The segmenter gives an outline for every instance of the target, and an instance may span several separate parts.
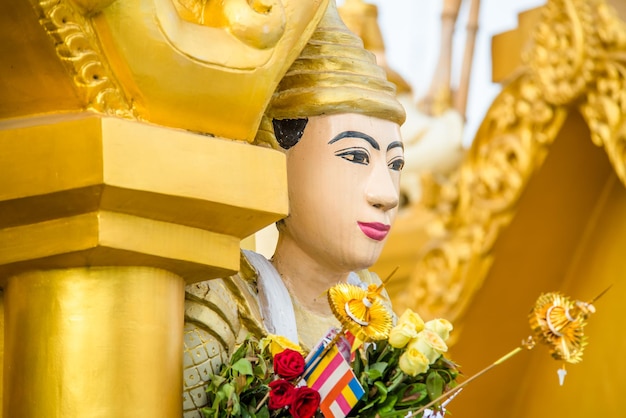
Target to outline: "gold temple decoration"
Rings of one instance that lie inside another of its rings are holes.
[[[134,116],[131,102],[115,79],[99,45],[90,19],[82,14],[80,10],[88,10],[93,13],[97,3],[104,6],[113,1],[104,2],[96,2],[61,0],[54,1],[48,0],[41,0],[37,2],[40,23],[54,42],[57,55],[64,64],[71,75],[79,93],[86,105],[86,109],[105,114],[129,118]],[[87,3],[94,3],[90,7]]]
[[[553,358],[569,363],[577,363],[582,361],[582,353],[587,341],[583,330],[590,315],[595,312],[594,302],[607,292],[609,288],[607,288],[592,300],[588,302],[573,300],[569,297],[558,292],[552,292],[541,294],[536,301],[529,314],[529,324],[533,335],[527,337],[521,341],[520,345],[499,358],[478,372],[472,375],[458,385],[422,407],[411,415],[416,415],[445,399],[451,399],[470,383],[494,368],[510,359],[524,350],[532,350],[538,342],[547,346]],[[560,383],[562,386],[566,372],[564,366],[557,371]]]
[[[529,323],[536,338],[542,343],[548,346],[553,357],[558,360],[562,360],[569,363],[577,363],[582,361],[583,350],[587,343],[583,330],[589,315],[595,312],[595,307],[590,303],[572,300],[568,297],[557,292],[544,293],[539,297],[529,315]]]
[[[366,290],[358,286],[345,283],[339,283],[328,290],[328,299],[332,312],[346,330],[350,331],[355,337],[362,341],[375,341],[382,340],[388,337],[392,324],[391,314],[381,300],[381,293],[383,285],[370,284]]]
[[[242,0],[221,2],[208,0],[175,0],[174,5],[182,18],[191,22],[211,27],[227,27],[229,33],[239,40],[257,49],[265,49],[273,47],[284,34],[286,23],[286,17],[283,4],[278,0],[262,0],[248,1]]]
[[[264,110],[281,77],[299,53],[321,18],[329,0],[319,0],[304,3],[291,0],[224,1],[212,0],[139,0],[129,1],[107,0],[30,0],[39,23],[50,39],[58,59],[62,62],[71,78],[72,93],[80,99],[64,111],[90,111],[102,114],[133,119],[218,137],[252,142]],[[12,117],[27,116],[29,103],[9,107]],[[7,70],[6,77],[21,77],[12,70]],[[32,61],[34,53],[21,52]],[[17,101],[26,97],[17,93]],[[55,89],[46,85],[45,90]]]
[[[603,0],[551,0],[542,8],[540,22],[535,26],[534,36],[523,56],[523,64],[494,101],[480,127],[466,159],[449,181],[441,186],[440,198],[433,210],[437,218],[430,228],[431,240],[425,245],[409,280],[406,291],[393,302],[396,309],[412,308],[425,318],[442,317],[457,323],[480,287],[493,261],[492,251],[495,241],[514,216],[519,198],[533,173],[540,167],[569,112],[578,110],[587,122],[594,144],[604,147],[620,180],[626,184],[626,161],[624,154],[626,137],[626,24],[618,18],[615,11]]]

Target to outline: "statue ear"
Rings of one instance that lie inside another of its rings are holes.
[[[279,145],[286,150],[298,143],[303,134],[308,121],[308,118],[300,118],[296,119],[274,119],[272,120],[275,137]]]

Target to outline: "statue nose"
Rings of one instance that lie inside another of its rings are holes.
[[[385,211],[395,208],[399,202],[399,194],[398,190],[385,165],[384,173],[378,173],[373,175],[366,191],[366,196],[368,203],[378,209]],[[380,172],[384,170],[376,170]]]

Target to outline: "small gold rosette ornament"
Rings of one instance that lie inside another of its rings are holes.
[[[432,406],[445,399],[451,399],[467,385],[493,368],[503,363],[525,349],[532,350],[538,342],[547,346],[553,358],[568,363],[577,363],[582,361],[583,350],[587,343],[584,330],[588,317],[596,311],[593,303],[608,291],[610,286],[589,302],[574,300],[558,292],[552,292],[541,294],[530,311],[529,320],[532,335],[522,341],[521,345],[506,354],[458,385],[453,389],[446,392],[417,411],[412,416],[416,416]],[[567,373],[564,366],[558,370],[559,383],[563,385],[565,376]]]
[[[363,289],[358,286],[346,283],[340,283],[330,288],[328,292],[328,298],[331,309],[344,328],[349,331],[357,338],[362,341],[377,341],[387,339],[392,325],[391,314],[381,301],[382,285],[370,284],[367,289]]]
[[[577,363],[581,361],[584,347],[587,343],[583,329],[590,314],[595,313],[595,307],[589,302],[575,301],[557,292],[544,293],[538,298],[529,315],[529,321],[532,332],[539,342],[547,345],[553,358],[569,363]]]

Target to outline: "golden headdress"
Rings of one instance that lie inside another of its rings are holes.
[[[364,48],[362,41],[345,26],[338,13],[335,1],[331,0],[321,21],[300,55],[292,65],[279,84],[264,115],[257,137],[257,142],[266,142],[275,145],[271,119],[293,119],[330,114],[349,113],[357,113],[392,121],[400,124],[404,122],[406,115],[404,109],[396,98],[396,86],[388,81],[384,70],[376,64],[375,56]]]

